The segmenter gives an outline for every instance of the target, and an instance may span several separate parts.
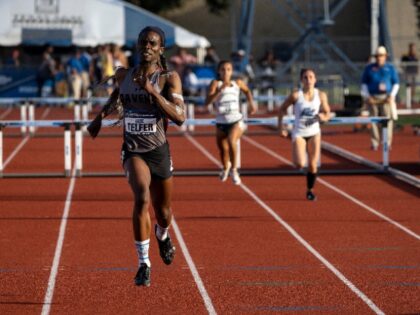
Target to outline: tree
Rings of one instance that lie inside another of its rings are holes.
[[[157,14],[166,11],[173,9],[182,7],[185,1],[181,0],[167,0],[163,1],[149,0],[125,0],[125,1],[133,4],[140,7]],[[228,8],[230,4],[230,0],[206,0],[207,7],[208,7],[210,12],[214,14],[220,14]]]

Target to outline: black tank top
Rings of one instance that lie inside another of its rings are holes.
[[[147,152],[163,145],[166,141],[166,119],[163,113],[154,101],[152,96],[148,92],[141,88],[133,80],[133,74],[136,68],[132,68],[128,72],[120,86],[120,99],[123,105],[124,143],[126,150],[133,152]],[[161,92],[159,85],[159,78],[161,71],[157,70],[150,78],[151,83],[157,91]]]

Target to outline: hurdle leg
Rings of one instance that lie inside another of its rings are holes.
[[[253,96],[254,100],[257,100],[259,95],[259,92],[257,88],[254,88],[253,91]],[[255,102],[256,108],[257,113],[258,111],[259,102],[257,102],[259,101]]]
[[[406,107],[407,109],[411,109],[412,107],[412,97],[411,99],[412,92],[412,88],[410,84],[407,84],[406,87]]]
[[[389,166],[389,152],[388,133],[388,129],[385,124],[385,126],[382,128],[383,150],[382,149],[383,157],[383,168],[386,170]]]
[[[189,119],[189,121],[191,121],[195,118],[194,105],[193,103],[188,103],[187,108],[187,116]],[[189,124],[187,128],[188,128],[188,131],[194,131],[194,126],[193,124]]]
[[[32,103],[30,103],[28,107],[28,121],[31,123],[33,123],[35,120],[35,105]],[[34,135],[35,131],[35,126],[32,124],[33,125],[29,125],[28,130],[29,128],[29,133],[32,137]]]
[[[236,163],[237,169],[240,169],[241,167],[241,142],[239,138],[237,141],[237,153],[235,159],[236,157]]]
[[[272,112],[274,108],[274,101],[273,97],[274,93],[272,88],[269,88],[267,92],[268,102],[268,106],[267,108],[269,112]]]
[[[82,120],[84,121],[88,121],[88,104],[87,102],[83,102],[82,105]],[[82,130],[85,134],[87,131],[87,125],[84,124],[82,127]]]
[[[64,162],[65,176],[68,177],[71,175],[71,135],[70,124],[66,124],[65,126],[64,137]]]
[[[80,123],[76,123],[76,130],[74,136],[75,142],[74,147],[76,151],[76,176],[78,177],[82,176],[83,161],[82,157],[83,143],[83,135]]]
[[[186,119],[184,123],[180,126],[180,130],[185,132],[187,129],[188,128],[189,130],[189,123],[190,119],[189,115],[190,113],[189,104],[185,105],[187,106],[186,115]]]
[[[25,102],[23,102],[20,107],[20,111],[21,121],[25,124],[21,126],[21,131],[22,135],[25,135],[27,131],[27,127],[25,123],[27,122],[27,103]]]
[[[76,121],[80,121],[81,116],[80,114],[81,110],[79,101],[76,101],[74,107],[74,120]]]
[[[76,123],[75,140],[75,152],[76,158],[75,156],[76,162],[75,161],[76,172],[76,177],[80,177],[82,173],[82,145],[83,137],[80,123]]]
[[[244,124],[248,119],[248,104],[245,102],[241,104],[241,112],[242,112]]]

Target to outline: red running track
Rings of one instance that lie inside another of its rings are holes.
[[[323,176],[317,184],[318,202],[307,202],[304,198],[304,178],[300,176],[243,177],[243,186],[234,186],[231,182],[221,183],[214,177],[176,177],[173,204],[177,230],[173,227],[171,232],[177,247],[177,256],[172,266],[166,266],[160,260],[154,239],[151,246],[152,284],[151,288],[138,288],[132,284],[137,265],[131,230],[132,195],[124,178],[25,179],[0,179],[0,314],[36,314],[45,311],[52,314],[131,313],[158,314],[168,313],[183,314],[228,313],[270,313],[369,314],[373,313],[412,314],[420,312],[420,248],[419,191],[383,176]],[[21,168],[47,170],[58,167],[63,157],[61,139],[30,138],[8,165],[13,171]],[[262,167],[276,165],[289,168],[281,158],[290,159],[290,143],[273,136],[251,136],[242,141],[243,166]],[[197,167],[214,168],[214,163],[202,152],[207,152],[218,160],[213,137],[194,137],[195,145],[186,137],[170,137],[175,168]],[[85,165],[99,170],[108,167],[118,170],[118,138],[100,138],[95,141],[85,140]],[[51,278],[58,237],[64,224],[63,240],[55,277]],[[23,139],[7,138],[8,155]],[[48,285],[55,281],[50,304],[45,299]],[[334,163],[332,156],[322,156],[323,163]],[[182,247],[186,247],[190,256],[184,257]],[[191,271],[193,265],[197,272],[194,277]],[[254,146],[254,139],[261,147]]]

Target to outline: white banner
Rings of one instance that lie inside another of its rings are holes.
[[[0,45],[7,46],[19,45],[23,42],[43,44],[57,40],[64,45],[66,40],[77,46],[93,46],[111,42],[122,45],[125,41],[124,16],[124,5],[113,0],[0,0]]]

